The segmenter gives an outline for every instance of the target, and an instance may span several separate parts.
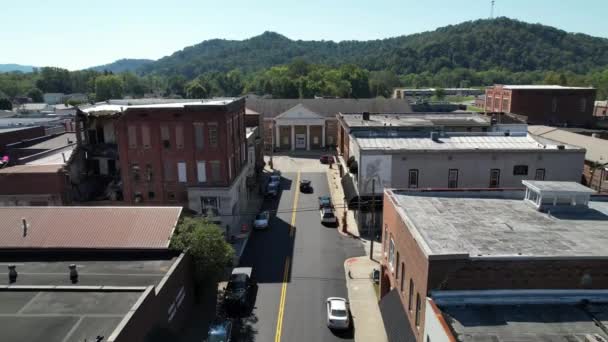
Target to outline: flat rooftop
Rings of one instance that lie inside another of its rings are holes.
[[[557,85],[505,85],[501,86],[505,89],[520,90],[590,90],[596,88],[588,87],[569,87]]]
[[[91,115],[101,116],[106,115],[112,115],[120,113],[130,109],[151,109],[174,108],[180,108],[200,106],[225,106],[239,100],[241,98],[215,98],[213,99],[205,99],[201,100],[195,99],[142,99],[120,100],[110,100],[107,102],[101,102],[89,107],[83,108],[82,112]]]
[[[341,118],[349,128],[360,127],[413,127],[458,126],[465,126],[472,127],[476,126],[485,127],[490,126],[490,119],[484,116],[475,113],[462,112],[458,113],[426,113],[422,114],[418,113],[370,113],[370,120],[363,120],[363,113],[341,113]]]
[[[68,160],[70,159],[73,152],[76,146],[74,144],[71,148],[69,147],[66,148],[47,155],[43,157],[36,159],[26,163],[25,166],[61,166],[65,165]]]
[[[5,128],[0,128],[0,134],[5,133],[6,133],[23,130],[26,129],[30,129],[36,126],[25,126],[27,127],[23,127]]]
[[[105,342],[149,286],[158,285],[174,263],[178,261],[178,257],[167,256],[155,259],[129,260],[110,259],[106,260],[86,260],[38,261],[20,260],[18,256],[11,256],[10,262],[1,258],[0,265],[5,270],[9,264],[15,265],[18,275],[15,283],[9,285],[8,276],[0,277],[0,329],[2,329],[2,341],[45,341],[60,342],[71,341],[75,342],[94,341],[96,336],[104,336]],[[78,282],[73,285],[69,278],[69,264],[76,264],[78,272]],[[44,260],[43,256],[36,254],[36,260]],[[99,253],[94,256],[99,258]]]
[[[42,139],[37,139],[39,142],[29,145],[25,147],[18,147],[16,148],[29,149],[54,149],[71,144],[76,144],[76,133],[66,132],[50,138],[44,140]]]
[[[135,303],[143,295],[143,290],[134,290],[128,291],[96,292],[76,290],[72,291],[67,290],[57,291],[44,290],[36,291],[6,291],[0,290],[0,328],[2,332],[2,341],[11,342],[26,341],[69,342],[96,341],[96,336],[103,336],[105,342]]]
[[[452,305],[440,307],[446,322],[450,325],[457,341],[464,342],[497,342],[530,341],[558,342],[571,341],[587,341],[585,335],[595,335],[607,340],[608,336],[603,329],[607,328],[604,322],[608,308],[608,304],[595,304],[588,306],[561,304],[519,304],[515,305]],[[599,318],[597,324],[592,318]]]
[[[473,257],[558,257],[563,258],[586,257],[608,257],[608,202],[590,201],[588,208],[556,210],[552,209],[550,214],[538,211],[529,203],[523,200],[523,192],[509,195],[500,191],[411,191],[386,189],[385,194],[393,197],[399,212],[414,236],[419,236],[422,248],[429,255],[457,255]]]
[[[355,140],[361,150],[400,151],[476,151],[484,150],[489,151],[499,150],[520,151],[535,151],[558,150],[558,145],[563,145],[565,150],[580,150],[580,148],[573,146],[560,144],[546,139],[543,141],[538,140],[529,135],[515,135],[505,136],[504,133],[490,133],[486,134],[478,133],[458,133],[458,135],[454,134],[446,134],[435,141],[429,137],[362,137],[350,138]]]

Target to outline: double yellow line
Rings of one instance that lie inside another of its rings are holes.
[[[275,338],[275,342],[280,342],[281,338],[282,327],[286,297],[286,293],[289,275],[290,265],[290,256],[287,256],[285,262],[282,287],[277,320]],[[299,200],[299,194],[300,172],[298,171],[295,184],[291,187],[295,192],[293,204],[291,223],[289,228],[290,230],[289,232],[290,238],[294,238],[295,230],[296,217],[298,198]]]

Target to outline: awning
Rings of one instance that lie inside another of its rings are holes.
[[[351,175],[347,173],[347,174],[342,177],[341,182],[343,189],[346,204],[347,204],[349,209],[354,210],[370,211],[372,201],[376,201],[374,202],[376,209],[381,209],[383,205],[383,194],[369,195],[360,195],[357,188]]]
[[[383,320],[387,337],[389,342],[416,342],[415,335],[409,322],[398,292],[397,288],[394,288],[381,299],[379,306]]]

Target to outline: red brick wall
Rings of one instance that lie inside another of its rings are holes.
[[[382,295],[386,294],[391,288],[398,288],[404,309],[408,316],[409,323],[417,337],[417,341],[423,342],[424,334],[423,328],[424,324],[425,300],[427,292],[427,285],[429,264],[426,256],[412,235],[396,210],[392,201],[385,192],[383,210],[383,221],[384,225],[383,229],[382,246],[383,251],[382,266],[382,275],[381,279],[388,279],[390,284],[381,283],[381,291]],[[399,252],[398,277],[396,277],[397,268],[393,271],[389,265],[388,257],[390,238],[394,240],[395,246],[395,250]],[[415,321],[416,297],[419,293],[421,301],[419,328],[416,328]],[[410,311],[408,307],[410,284],[410,278],[413,282],[414,288],[412,299],[412,310]],[[401,266],[402,262],[405,267],[403,290],[401,292]]]
[[[60,172],[48,173],[25,173],[19,172],[17,173],[0,173],[0,195],[29,194],[27,195],[38,194],[50,194],[65,199],[64,195],[67,190],[67,179],[65,174]]]
[[[583,175],[584,183],[591,188],[602,193],[608,193],[608,171],[601,167],[594,170],[594,168],[589,162],[585,161],[583,171]]]
[[[575,125],[588,125],[592,123],[593,119],[594,104],[596,93],[596,89],[515,89],[511,90],[502,88],[502,86],[497,86],[486,89],[486,110],[490,112],[508,112],[528,117],[528,123],[533,124],[564,125],[562,124]],[[581,105],[584,101],[585,107],[581,112]],[[507,106],[504,106],[503,99],[507,99]],[[555,111],[554,108],[554,98],[555,100]]]
[[[141,204],[187,204],[187,190],[188,186],[206,187],[224,187],[230,185],[246,163],[241,161],[241,149],[244,143],[246,149],[245,134],[244,103],[242,100],[239,106],[230,111],[214,110],[196,111],[177,108],[165,109],[148,109],[130,110],[117,121],[116,130],[120,161],[120,167],[125,202],[134,203],[135,192],[140,192],[145,200]],[[201,151],[195,148],[194,122],[204,124],[204,147]],[[209,123],[217,123],[218,139],[217,147],[212,147],[209,142]],[[205,161],[207,182],[202,184],[197,181],[197,161]],[[211,181],[212,172],[210,161],[219,160],[221,179],[215,183]],[[162,146],[161,128],[164,124],[169,127],[171,145],[169,149]],[[186,162],[187,183],[178,182],[177,162]],[[144,148],[142,138],[142,125],[147,125],[150,129],[150,148]],[[128,126],[136,126],[136,148],[129,148]],[[176,128],[179,124],[183,127],[183,148],[177,148],[176,139]],[[132,167],[135,163],[140,167],[140,181],[134,181],[132,174]],[[149,163],[152,168],[152,180],[147,182],[146,169]],[[170,163],[171,180],[167,180],[164,163]],[[230,122],[236,134],[229,135],[227,126]],[[229,176],[229,160],[232,155],[232,174]],[[170,200],[169,191],[175,194],[175,200]],[[149,198],[149,192],[154,192],[154,198]]]

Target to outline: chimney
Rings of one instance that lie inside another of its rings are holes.
[[[26,237],[27,235],[28,224],[25,218],[20,219],[22,220],[23,237]]]
[[[439,141],[439,137],[440,133],[438,132],[432,132],[430,133],[430,137],[433,141],[437,142]]]
[[[370,113],[368,112],[363,112],[362,114],[364,122],[365,121],[369,121],[370,119]]]
[[[78,282],[78,273],[75,264],[70,264],[69,267],[69,276],[72,283],[74,284]]]
[[[17,276],[18,274],[16,270],[16,266],[11,264],[12,265],[8,265],[9,273],[9,283],[11,283],[11,284],[16,282]]]

